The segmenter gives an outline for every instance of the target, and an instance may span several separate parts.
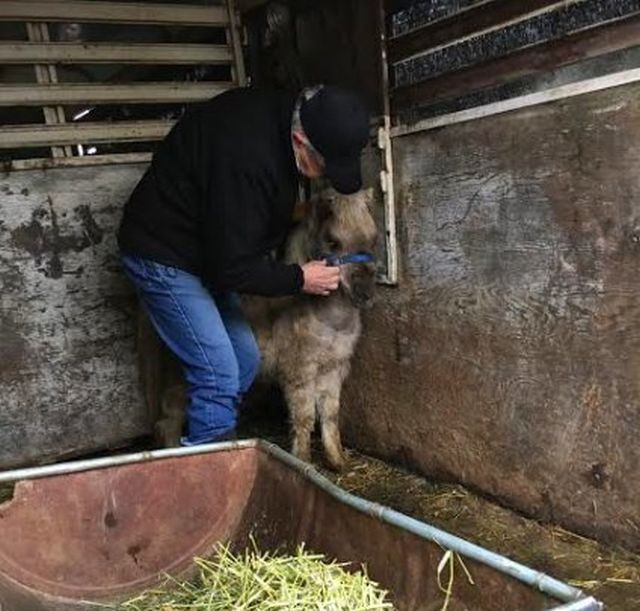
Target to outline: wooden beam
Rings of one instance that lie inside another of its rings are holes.
[[[128,103],[136,104],[143,103],[175,103],[203,101],[222,93],[231,87],[233,83],[223,82],[148,82],[146,83],[111,84],[97,84],[71,83],[40,85],[26,84],[0,85],[0,106],[33,106],[54,105]]]
[[[398,281],[398,247],[397,242],[394,167],[392,145],[390,134],[391,126],[391,116],[389,90],[389,69],[387,59],[387,44],[384,5],[383,0],[377,0],[377,26],[380,43],[379,49],[380,57],[380,76],[383,112],[382,125],[377,130],[378,148],[381,154],[381,164],[379,176],[384,208],[384,232],[386,263],[386,274],[379,276],[379,281],[391,285],[396,285]]]
[[[26,28],[29,41],[34,42],[49,42],[48,23],[26,23]],[[45,84],[57,82],[57,78],[56,67],[51,65],[34,65],[37,83]],[[44,107],[42,110],[46,124],[65,123],[64,109],[60,107]],[[68,156],[73,156],[70,147],[51,147],[51,153],[54,158]]]
[[[8,125],[0,126],[0,149],[15,148],[26,148],[57,145],[90,144],[117,142],[154,141],[162,139],[169,131],[175,122],[171,121],[150,120],[152,121],[137,121],[94,123],[81,123],[50,125]]]
[[[640,82],[640,68],[637,68],[577,82],[538,92],[461,111],[422,120],[412,124],[399,125],[391,129],[391,137],[394,138],[431,130],[454,124],[475,120],[520,109],[548,103],[633,83]]]
[[[154,4],[134,2],[77,1],[71,0],[49,1],[17,0],[0,0],[0,21],[88,22],[113,23],[134,23],[139,24],[200,26],[207,27],[216,26],[223,27],[229,23],[225,6],[180,5]]]
[[[573,34],[557,40],[543,42],[514,52],[508,55],[452,73],[435,77],[410,86],[398,88],[392,92],[394,111],[401,110],[415,105],[434,102],[442,99],[451,98],[523,77],[542,73],[583,60],[640,45],[640,15],[636,14],[608,24]]]
[[[500,27],[511,21],[523,19],[534,13],[544,12],[558,6],[566,6],[568,0],[493,0],[493,2],[476,5],[449,17],[432,22],[394,38],[389,39],[388,45],[390,62],[395,63],[434,48],[455,42],[461,39]]]
[[[11,171],[41,169],[47,169],[67,167],[76,167],[110,165],[148,163],[152,157],[152,153],[140,152],[142,153],[129,153],[98,155],[89,155],[73,157],[53,158],[38,158],[19,160],[0,161],[0,169],[6,172]]]
[[[232,54],[226,46],[197,44],[158,44],[136,43],[121,44],[105,43],[48,43],[0,42],[0,63],[9,64],[39,63],[44,64],[91,64],[106,63],[129,64],[174,64],[178,65],[199,64],[229,64],[232,60]]]

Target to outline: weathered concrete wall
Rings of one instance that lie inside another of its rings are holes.
[[[141,175],[143,166],[113,166],[107,167],[18,172],[0,177],[0,468],[44,461],[66,454],[103,448],[148,432],[149,423],[139,390],[135,345],[135,299],[120,270],[116,254],[115,232],[125,199]]]
[[[382,289],[378,305],[366,321],[364,336],[344,401],[343,413],[348,442],[375,454],[403,462],[429,475],[464,482],[526,513],[560,523],[578,531],[640,549],[640,271],[640,86],[633,85],[396,139],[394,152],[397,177],[402,274],[398,289]]]

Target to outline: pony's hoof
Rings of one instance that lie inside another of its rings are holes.
[[[338,453],[326,454],[326,460],[329,467],[336,472],[340,472],[344,471],[347,463],[347,455],[342,451]]]

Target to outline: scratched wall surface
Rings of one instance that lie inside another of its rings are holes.
[[[347,441],[367,451],[405,463],[427,475],[464,482],[528,514],[558,522],[577,531],[640,549],[640,443],[640,145],[640,85],[632,85],[395,139],[401,278],[398,289],[379,288],[379,303],[365,321],[364,334],[342,405]]]
[[[58,169],[0,174],[0,469],[49,460],[63,455],[109,447],[148,432],[149,422],[139,391],[135,345],[135,303],[130,288],[120,272],[116,254],[115,232],[123,203],[141,174],[142,166],[114,166],[99,168]]]

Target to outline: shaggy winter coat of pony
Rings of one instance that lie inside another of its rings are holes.
[[[301,295],[283,299],[267,299],[253,298],[245,300],[245,311],[256,335],[262,354],[262,374],[276,381],[282,388],[290,415],[293,443],[292,452],[304,460],[310,460],[310,437],[317,418],[320,425],[323,446],[328,463],[337,470],[343,466],[344,458],[338,423],[341,388],[350,368],[350,362],[361,331],[360,308],[369,306],[375,284],[375,265],[371,263],[348,263],[341,266],[341,287],[329,297]],[[286,261],[301,264],[323,254],[343,255],[355,252],[372,252],[376,237],[376,228],[368,207],[372,196],[369,189],[348,197],[336,194],[322,196],[312,203],[310,215],[292,234],[288,242]]]

